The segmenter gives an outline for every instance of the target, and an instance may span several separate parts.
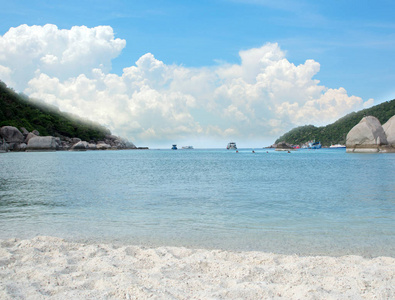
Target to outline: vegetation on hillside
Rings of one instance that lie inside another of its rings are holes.
[[[49,135],[59,137],[78,137],[83,140],[88,141],[92,140],[96,141],[104,139],[105,135],[111,134],[108,129],[96,123],[81,119],[70,114],[60,112],[58,108],[42,103],[34,102],[25,95],[15,93],[12,89],[7,88],[6,84],[0,81],[0,127],[5,126],[13,126],[19,129],[23,127],[29,131],[38,130],[42,136]]]
[[[308,125],[295,128],[283,135],[275,141],[275,143],[284,142],[295,145],[300,145],[312,140],[321,141],[323,146],[329,146],[332,144],[345,144],[348,132],[365,116],[375,116],[383,124],[387,122],[391,117],[395,115],[395,99],[380,104],[373,107],[356,112],[351,113],[331,124],[321,127],[316,127],[312,125]]]

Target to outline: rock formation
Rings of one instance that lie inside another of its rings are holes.
[[[381,125],[378,119],[372,116],[367,116],[362,119],[357,125],[353,127],[347,135],[346,140],[346,151],[352,153],[352,152],[359,153],[391,152],[395,149],[388,144],[386,132]],[[390,125],[387,127],[391,127]]]
[[[382,126],[386,135],[388,144],[393,147],[395,147],[395,115],[392,117]]]
[[[284,142],[279,142],[281,143],[278,143],[275,150],[278,151],[288,151],[295,150],[292,146]]]
[[[24,137],[22,133],[15,127],[11,126],[3,126],[2,128],[1,126],[0,133],[1,137],[4,138],[7,143],[21,143],[24,141]]]
[[[27,151],[31,152],[32,151],[56,151],[57,149],[57,145],[56,140],[54,137],[50,136],[37,136],[30,138],[26,150]]]
[[[142,148],[137,148],[134,144],[123,138],[112,135],[107,135],[104,140],[99,142],[93,141],[87,142],[75,137],[74,138],[64,137],[41,136],[37,129],[30,132],[25,128],[21,128],[21,131],[12,126],[4,126],[0,128],[0,143],[1,149],[7,149],[13,151],[44,151],[67,150],[81,151],[90,150],[107,150],[111,149],[115,150],[122,149],[144,149]]]
[[[88,146],[88,143],[85,141],[79,141],[78,143],[74,144],[71,148],[71,150],[76,151],[86,151]]]

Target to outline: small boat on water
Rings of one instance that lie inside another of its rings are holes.
[[[171,149],[173,150],[177,150],[177,145],[175,144],[173,144]]]
[[[321,149],[322,146],[320,142],[317,142],[313,141],[315,142],[310,142],[308,148],[309,149]]]
[[[188,149],[186,150],[194,149],[193,146],[182,146],[182,149]]]
[[[237,147],[235,142],[230,142],[229,144],[228,142],[227,149],[230,150],[237,150]]]
[[[333,148],[331,149],[338,148],[346,148],[346,146],[344,145],[338,144],[334,144],[336,145],[332,145],[328,148]]]

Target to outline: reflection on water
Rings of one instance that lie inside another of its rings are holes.
[[[12,153],[1,156],[0,183],[0,238],[52,235],[79,240],[100,240],[139,244],[208,247],[242,250],[260,250],[285,253],[316,254],[338,254],[395,255],[395,189],[395,155],[353,155],[337,150],[298,151],[290,154],[255,150],[255,155],[249,150],[240,149],[239,153],[223,150],[162,151],[108,151],[86,152]]]

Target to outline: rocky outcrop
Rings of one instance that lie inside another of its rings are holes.
[[[30,132],[25,128],[21,128],[21,131],[14,127],[10,126],[4,126],[0,128],[0,147],[12,151],[40,151],[71,150],[75,151],[96,150],[107,150],[134,149],[138,149],[134,144],[123,138],[112,135],[107,135],[103,141],[97,142],[93,140],[89,142],[83,141],[80,138],[74,137],[75,138],[63,137],[41,136],[37,129]],[[143,149],[148,149],[147,147]]]
[[[106,135],[104,140],[103,142],[108,145],[110,145],[110,148],[123,149],[135,149],[137,148],[134,144],[123,138],[112,135]]]
[[[6,142],[9,143],[21,143],[24,141],[24,137],[22,133],[15,127],[11,126],[2,126],[0,130],[0,136],[5,139]]]
[[[85,141],[79,141],[78,143],[74,144],[71,148],[72,151],[86,151],[88,146],[88,143]]]
[[[97,145],[94,143],[89,143],[87,147],[88,150],[97,150]]]
[[[35,136],[30,139],[27,145],[26,151],[32,152],[33,151],[56,151],[57,149],[57,145],[55,137],[49,136]]]
[[[288,151],[295,150],[292,146],[284,142],[279,142],[281,143],[278,143],[275,150],[278,151]]]
[[[111,149],[111,145],[107,144],[103,142],[98,142],[97,146],[97,150],[107,150]]]
[[[353,127],[347,135],[346,140],[346,151],[350,153],[366,153],[389,152],[393,152],[394,149],[388,144],[386,132],[381,125],[378,119],[372,116],[367,116],[362,119],[357,125]]]
[[[27,145],[29,141],[32,137],[36,137],[36,135],[31,132],[29,133],[28,133],[26,137],[24,142],[25,142]]]
[[[393,147],[395,147],[395,115],[392,117],[382,126],[386,135],[388,144]]]

